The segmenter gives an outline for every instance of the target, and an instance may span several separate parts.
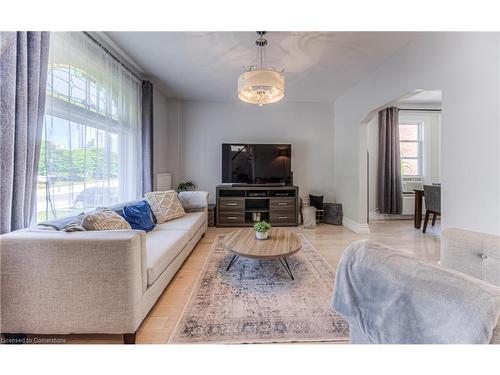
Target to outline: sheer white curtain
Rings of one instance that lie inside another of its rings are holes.
[[[51,39],[47,88],[47,101],[41,153],[37,203],[38,221],[65,216],[101,206],[106,206],[140,197],[142,185],[141,136],[141,82],[84,33],[52,32]]]

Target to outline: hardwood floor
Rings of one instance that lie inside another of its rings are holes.
[[[333,267],[335,268],[344,248],[353,241],[368,238],[376,240],[384,244],[399,250],[413,255],[430,262],[437,262],[439,258],[440,238],[440,226],[438,221],[435,227],[430,227],[425,234],[413,227],[413,221],[407,220],[399,221],[382,221],[370,223],[371,233],[367,235],[356,234],[341,226],[333,226],[325,224],[319,225],[315,230],[308,230],[300,227],[287,229],[298,233],[302,233]],[[137,343],[166,343],[174,329],[201,271],[213,242],[217,235],[231,232],[233,228],[210,228],[177,273],[156,304],[145,319],[137,332]],[[97,344],[111,343],[122,344],[122,337],[117,335],[71,335],[67,336],[57,336],[65,339],[66,343],[92,343]]]

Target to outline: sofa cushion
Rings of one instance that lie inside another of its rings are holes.
[[[126,206],[123,209],[123,216],[127,222],[131,225],[132,229],[141,230],[148,232],[152,230],[155,226],[153,221],[151,212],[150,207],[147,201],[143,200]]]
[[[170,220],[184,216],[185,212],[183,207],[180,202],[176,192],[174,190],[165,191],[147,192],[145,196],[149,204],[158,224],[160,224]]]
[[[189,232],[190,239],[192,238],[198,230],[204,223],[207,217],[207,212],[191,212],[180,218],[173,220],[167,222],[162,224],[158,224],[154,230],[156,231],[177,230],[184,230]]]
[[[182,250],[190,240],[189,232],[185,230],[180,230],[158,231],[154,230],[146,234],[146,254],[147,259],[146,263],[147,271],[147,282],[148,286],[154,283],[155,281],[167,267]]]
[[[179,192],[178,197],[183,207],[186,212],[202,211],[206,209],[208,204],[208,199],[209,193],[204,191],[182,191],[184,192]]]
[[[129,223],[121,216],[114,211],[108,208],[101,207],[90,213],[85,216],[83,222],[83,227],[87,230],[93,231],[94,230],[128,230],[132,229]]]
[[[142,201],[142,199],[138,199],[140,200],[130,201],[124,202],[113,205],[108,207],[109,209],[114,211],[121,216],[123,216],[123,208],[129,205],[131,205]]]

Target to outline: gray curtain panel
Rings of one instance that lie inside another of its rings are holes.
[[[152,139],[153,135],[153,84],[149,81],[143,81],[142,84],[142,151],[143,161],[142,184],[142,192],[143,194],[152,190],[153,164],[153,143]]]
[[[379,144],[378,179],[378,202],[379,212],[383,214],[402,214],[402,191],[401,170],[400,155],[399,132],[398,108],[394,107],[390,107],[379,112]]]
[[[30,226],[36,212],[36,184],[45,106],[49,45],[49,32],[0,32],[0,122],[1,126],[0,137],[0,166],[1,170],[0,189],[0,233],[5,233]]]

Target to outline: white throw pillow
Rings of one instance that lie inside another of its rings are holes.
[[[83,220],[83,226],[86,230],[90,231],[101,230],[113,230],[132,229],[129,223],[122,217],[114,211],[108,208],[97,208],[96,210],[86,215]]]
[[[182,217],[186,215],[185,211],[176,193],[173,189],[168,191],[163,191],[149,192],[145,194],[145,196],[149,204],[158,224],[160,224],[173,219]]]
[[[302,211],[303,221],[303,225],[304,229],[312,229],[316,228],[316,208],[311,206],[307,206],[309,207],[304,207]]]

